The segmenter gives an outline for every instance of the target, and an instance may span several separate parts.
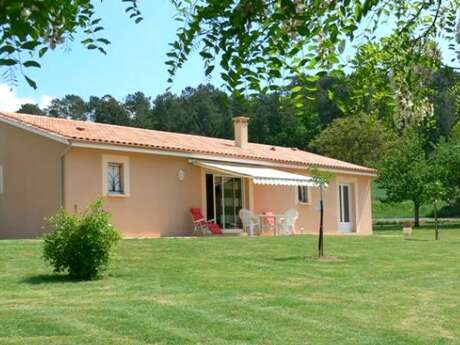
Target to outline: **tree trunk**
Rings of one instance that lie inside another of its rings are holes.
[[[438,240],[439,238],[439,231],[438,222],[437,207],[437,203],[438,202],[434,201],[434,209],[435,225],[435,240]]]
[[[414,202],[414,225],[417,229],[420,225],[420,204],[418,202]]]
[[[323,222],[323,211],[324,213],[323,206],[322,187],[320,187],[320,192],[321,196],[320,201],[320,227],[319,232],[318,251],[319,257],[325,256],[324,255],[324,249]]]

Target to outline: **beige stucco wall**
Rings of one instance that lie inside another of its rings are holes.
[[[102,180],[102,155],[129,157],[130,193],[129,197],[111,196],[106,196],[105,209],[111,213],[114,225],[126,236],[144,236],[148,237],[189,235],[192,231],[192,225],[189,213],[190,207],[198,207],[202,206],[201,175],[201,169],[189,163],[187,159],[155,155],[118,152],[89,149],[74,148],[66,155],[65,206],[70,211],[80,211],[103,193]],[[184,181],[180,181],[177,174],[181,168],[185,173]]]
[[[60,207],[62,195],[61,164],[61,158],[66,149],[65,145],[59,143],[40,136],[5,124],[0,123],[0,163],[3,167],[4,181],[4,193],[0,195],[0,238],[35,238],[43,232],[42,228],[45,224],[44,217],[49,217]]]
[[[358,191],[357,210],[357,214],[359,221],[357,228],[357,232],[363,234],[372,234],[372,209],[371,186],[371,178],[367,177],[358,177],[357,180]]]
[[[366,176],[359,176],[347,174],[334,174],[323,194],[324,206],[324,231],[327,233],[339,233],[338,192],[339,184],[345,183],[351,186],[351,194],[350,207],[352,226],[352,232],[363,234],[372,234],[371,191],[371,178]],[[299,218],[296,224],[296,229],[305,233],[313,233],[318,231],[320,218],[319,209],[320,193],[319,188],[311,187],[310,192],[311,200],[310,204],[302,204],[297,202],[297,192],[296,187],[285,187],[253,185],[254,196],[254,201],[253,212],[260,213],[267,210],[276,213],[282,213],[291,208],[297,209],[299,213]],[[308,172],[300,170],[291,170],[289,171],[308,176]]]

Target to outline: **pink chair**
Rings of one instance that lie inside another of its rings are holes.
[[[274,232],[276,228],[276,219],[274,214],[270,211],[264,211],[261,213],[265,216],[263,218],[262,229],[264,226],[269,228],[270,230]]]
[[[269,211],[264,211],[263,214],[267,217],[264,217],[266,221],[267,225],[274,226],[275,224],[275,217],[273,213]]]

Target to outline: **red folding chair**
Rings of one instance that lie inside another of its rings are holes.
[[[214,219],[206,220],[203,215],[200,208],[190,208],[190,212],[194,226],[193,235],[206,235],[210,234],[215,235],[222,235],[223,232],[219,225],[216,223]]]

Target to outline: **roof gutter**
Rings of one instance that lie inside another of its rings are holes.
[[[0,122],[2,122],[11,126],[22,129],[35,134],[48,138],[66,145],[70,145],[70,141],[65,137],[58,134],[52,133],[48,131],[43,130],[34,126],[29,125],[18,121],[12,120],[4,116],[0,116]]]

